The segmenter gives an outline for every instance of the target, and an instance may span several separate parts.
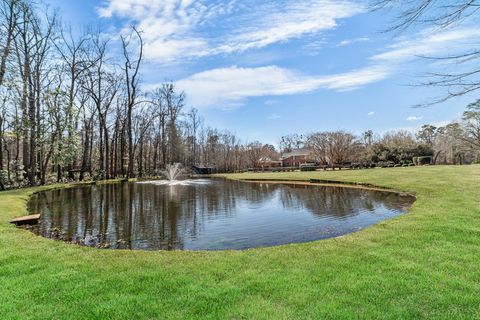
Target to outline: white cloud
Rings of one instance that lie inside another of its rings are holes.
[[[144,33],[146,57],[157,63],[182,62],[189,59],[261,48],[307,36],[313,40],[303,47],[313,53],[322,46],[321,33],[336,28],[339,20],[353,16],[365,11],[358,1],[336,0],[267,0],[261,2],[233,0],[107,0],[97,10],[102,17],[115,17],[124,19],[125,25],[135,23]],[[341,91],[351,90],[387,78],[405,63],[419,55],[435,55],[448,54],[473,47],[480,35],[480,28],[459,28],[442,31],[425,30],[408,38],[400,38],[385,50],[370,57],[365,67],[331,75],[311,75],[273,65],[253,68],[230,67],[208,70],[197,73],[178,81],[178,86],[186,91],[190,103],[198,107],[214,106],[228,108],[240,105],[250,97],[292,95],[322,89]],[[342,40],[336,45],[344,46],[357,42],[371,41],[366,37]],[[267,65],[273,62],[262,61]]]
[[[410,116],[405,119],[408,121],[418,121],[423,119],[423,117],[421,116]]]
[[[269,120],[275,120],[280,118],[282,117],[278,114],[274,113],[270,115],[266,118]]]
[[[97,9],[100,16],[109,18],[115,16],[125,20],[127,24],[136,24],[144,33],[146,55],[160,63],[185,60],[187,58],[196,58],[210,55],[245,51],[249,49],[261,48],[274,44],[336,28],[338,24],[337,20],[355,15],[364,11],[363,7],[357,3],[345,0],[340,1],[328,0],[292,0],[252,2],[233,0],[223,1],[217,0],[211,1],[201,0],[197,1],[187,0],[107,0],[105,4]]]
[[[178,82],[178,87],[184,90],[187,94],[187,98],[191,104],[197,107],[206,107],[213,106],[223,108],[235,107],[243,103],[245,99],[252,97],[289,95],[310,92],[322,88],[340,91],[351,90],[366,84],[385,78],[389,73],[388,68],[374,66],[370,68],[355,70],[346,73],[330,75],[305,75],[296,71],[276,66],[269,66],[254,68],[242,68],[233,66],[228,68],[213,69],[195,74]]]
[[[376,112],[372,111],[367,114],[368,116],[372,116],[376,114],[374,113]]]
[[[336,45],[339,46],[346,46],[354,43],[363,42],[369,42],[370,40],[370,38],[366,37],[359,37],[361,38],[348,39],[341,41]]]
[[[267,105],[274,105],[279,103],[279,101],[274,99],[269,99],[265,101],[264,104]]]
[[[310,42],[302,47],[303,51],[308,55],[313,56],[320,54],[321,51],[327,42],[327,40],[325,39],[319,39],[321,40],[317,40]]]
[[[426,56],[446,54],[453,54],[459,50],[463,50],[475,47],[476,43],[471,41],[480,37],[480,28],[462,28],[458,29],[448,30],[439,32],[428,29],[409,39],[401,39],[396,43],[390,46],[385,52],[372,56],[371,60],[383,63],[398,63],[413,59],[419,56]]]
[[[209,7],[198,1],[182,0],[164,0],[160,1],[150,0],[107,0],[106,5],[96,9],[101,17],[111,17],[115,16],[126,20],[126,25],[135,24],[142,33],[144,39],[146,56],[151,59],[156,60],[162,63],[166,63],[175,59],[180,59],[181,53],[188,53],[188,55],[203,56],[210,50],[206,39],[197,36],[191,31],[203,21],[206,17],[211,16],[216,12],[220,12],[228,7],[228,2],[217,8],[213,5]]]
[[[198,73],[179,81],[179,86],[185,90],[191,102],[198,107],[214,106],[221,107],[231,107],[241,105],[248,97],[289,95],[309,92],[320,89],[327,89],[339,91],[350,90],[385,79],[394,73],[404,63],[418,55],[448,54],[459,48],[465,49],[465,46],[472,46],[475,40],[480,34],[480,27],[458,31],[449,30],[442,32],[433,33],[429,30],[420,33],[409,40],[401,39],[382,53],[370,57],[371,62],[369,66],[339,74],[325,75],[306,75],[294,70],[273,66],[250,68],[231,67],[209,70]],[[407,120],[412,121],[421,121],[421,117],[411,117]]]
[[[240,28],[236,35],[227,40],[227,44],[223,45],[219,49],[226,52],[235,51],[241,51],[252,48],[261,48],[271,44],[282,42],[305,35],[336,28],[338,19],[347,18],[362,12],[364,9],[360,6],[352,2],[342,1],[321,0],[307,1],[286,1],[284,8],[279,0],[274,6],[272,2],[262,8],[262,6],[255,8],[255,13],[248,19],[248,25]]]

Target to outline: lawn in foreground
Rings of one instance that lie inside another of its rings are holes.
[[[77,246],[38,237],[26,231],[16,229],[8,223],[11,218],[25,213],[25,201],[30,193],[38,189],[17,190],[0,193],[0,319],[52,318],[71,319],[92,319],[221,318],[290,319],[297,318],[380,318],[384,319],[415,318],[480,318],[480,166],[373,169],[357,171],[274,173],[229,175],[233,178],[290,179],[308,179],[312,178],[367,183],[414,193],[418,199],[409,213],[347,236],[308,243],[239,251],[197,252],[155,252],[102,250]]]

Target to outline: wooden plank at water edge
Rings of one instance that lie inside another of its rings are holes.
[[[32,215],[24,216],[15,218],[9,222],[13,224],[14,224],[17,226],[27,224],[37,224],[39,219],[40,219],[40,214],[34,214]]]

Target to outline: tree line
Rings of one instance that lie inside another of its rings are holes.
[[[134,27],[115,42],[98,29],[90,28],[79,35],[63,23],[56,12],[39,8],[30,1],[18,0],[2,0],[0,12],[0,189],[10,186],[32,185],[80,179],[106,179],[120,177],[139,177],[157,174],[167,163],[180,162],[186,166],[199,165],[215,166],[222,171],[240,170],[249,160],[249,153],[256,144],[243,144],[233,133],[206,126],[197,109],[187,108],[184,93],[178,90],[173,83],[165,83],[147,91],[141,87],[141,70],[144,59],[142,32]]]
[[[74,180],[144,177],[158,175],[166,164],[178,162],[187,167],[195,165],[215,167],[218,171],[231,172],[257,166],[262,159],[278,159],[280,153],[303,147],[310,148],[319,163],[406,161],[414,154],[431,154],[438,163],[453,163],[478,159],[480,131],[479,101],[470,105],[461,121],[443,127],[425,126],[417,136],[403,132],[392,133],[379,137],[370,131],[360,136],[343,131],[283,136],[278,149],[271,145],[258,142],[245,143],[232,132],[207,127],[197,109],[186,106],[185,94],[177,89],[173,83],[165,83],[147,90],[142,86],[141,71],[144,61],[144,45],[141,31],[134,27],[114,41],[98,28],[88,28],[82,33],[75,32],[61,21],[61,17],[54,11],[37,7],[33,2],[24,0],[2,0],[0,10],[0,189]]]
[[[308,148],[317,164],[326,165],[353,163],[365,166],[412,165],[414,157],[431,157],[431,164],[453,164],[480,163],[480,99],[467,106],[460,120],[440,126],[425,124],[416,132],[401,130],[392,131],[379,135],[370,130],[358,135],[345,131],[321,131],[305,135],[293,134],[282,137],[280,141],[280,149],[285,152],[300,148]]]

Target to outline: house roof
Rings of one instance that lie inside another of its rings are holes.
[[[290,152],[284,153],[283,153],[281,158],[284,159],[295,156],[307,156],[311,155],[311,151],[309,149],[305,148],[300,148],[302,149],[295,149]]]
[[[279,162],[280,160],[273,159],[270,157],[263,157],[259,159],[259,162]]]

